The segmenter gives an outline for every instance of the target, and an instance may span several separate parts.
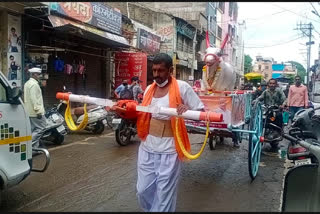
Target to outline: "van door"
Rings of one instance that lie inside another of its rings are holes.
[[[10,104],[9,99],[9,95],[10,87],[8,82],[2,73],[0,71],[0,176],[2,188],[6,188],[18,184],[29,174],[32,167],[32,144],[31,127],[30,122],[22,101],[20,97],[18,104]]]

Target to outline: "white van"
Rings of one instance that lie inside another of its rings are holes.
[[[0,72],[0,205],[1,203],[1,192],[10,187],[17,185],[29,175],[31,171],[44,172],[48,167],[50,160],[49,152],[45,149],[32,149],[32,144],[31,127],[29,117],[26,111],[21,98],[22,90],[18,88],[12,88],[4,75]],[[32,169],[32,150],[45,154],[46,158],[46,162],[42,169]]]

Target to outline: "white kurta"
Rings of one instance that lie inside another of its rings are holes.
[[[155,212],[174,212],[176,207],[177,190],[177,186],[179,178],[181,163],[178,158],[173,137],[156,137],[148,134],[145,141],[141,142],[139,149],[137,168],[138,168],[137,193],[138,200],[140,205],[144,211]],[[183,104],[187,105],[192,110],[200,110],[204,108],[204,106],[200,99],[189,84],[183,81],[177,80],[178,82],[180,93]],[[169,107],[169,96],[168,94],[160,98],[152,98],[151,105],[163,106],[164,107]],[[171,117],[158,114],[152,114],[152,118],[163,120],[169,120]],[[148,86],[145,93],[149,90],[150,86]]]
[[[33,78],[31,78],[25,83],[24,88],[24,104],[27,111],[30,117],[36,117],[38,113],[39,114],[44,115],[45,112],[44,107],[42,94],[41,89],[39,85],[38,81]]]

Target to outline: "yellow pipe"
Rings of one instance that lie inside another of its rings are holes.
[[[84,117],[82,121],[79,125],[80,126],[76,126],[74,122],[72,117],[71,112],[70,102],[68,101],[67,107],[65,113],[65,120],[67,125],[71,131],[78,131],[82,130],[87,126],[88,120],[88,116],[86,106],[86,102],[84,105]]]
[[[185,157],[187,157],[189,159],[193,160],[199,158],[202,153],[204,149],[207,142],[209,131],[210,130],[209,127],[209,122],[207,122],[207,127],[205,139],[203,144],[200,150],[197,154],[193,155],[187,152],[183,144],[180,136],[178,130],[178,118],[176,118],[176,130],[178,143]]]

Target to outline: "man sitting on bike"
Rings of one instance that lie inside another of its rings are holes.
[[[281,89],[277,87],[277,80],[272,78],[268,82],[268,87],[257,99],[257,100],[262,101],[264,101],[265,106],[269,106],[274,105],[278,106],[282,108],[284,103],[286,99],[286,97],[284,93]]]

